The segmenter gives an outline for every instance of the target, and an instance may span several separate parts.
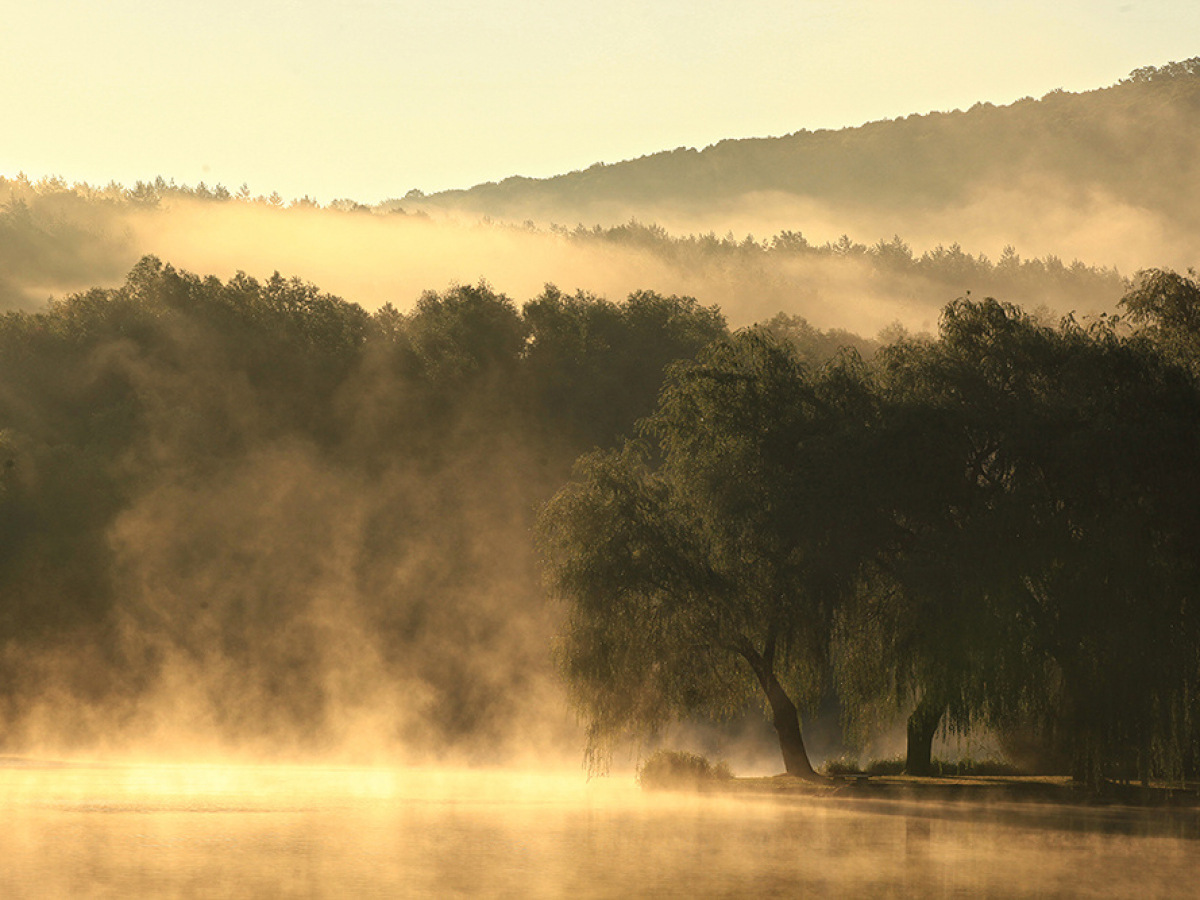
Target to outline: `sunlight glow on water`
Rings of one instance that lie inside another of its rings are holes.
[[[991,815],[890,814],[852,802],[641,794],[629,779],[586,780],[580,775],[302,767],[134,766],[0,767],[0,898],[181,897],[435,897],[816,896],[1193,897],[1199,843],[1174,837],[1107,833],[1081,826],[1037,827]]]

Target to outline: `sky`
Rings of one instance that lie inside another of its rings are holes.
[[[98,186],[164,177],[183,184],[248,185],[252,193],[373,203],[418,189],[430,192],[521,175],[543,177],[683,146],[700,148],[727,138],[773,136],[991,102],[999,105],[1059,88],[1074,92],[1111,85],[1136,68],[1200,55],[1200,4],[1192,0],[1069,0],[1022,2],[963,0],[593,0],[575,5],[553,0],[210,0],[203,4],[165,0],[0,0],[5,47],[0,54],[0,175],[57,176]]]

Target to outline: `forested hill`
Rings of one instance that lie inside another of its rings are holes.
[[[1004,107],[981,101],[966,111],[930,112],[838,130],[798,131],[787,136],[723,141],[700,150],[686,147],[545,179],[516,178],[428,196],[418,201],[429,208],[458,208],[495,216],[588,214],[607,204],[629,209],[699,210],[749,194],[779,192],[827,203],[897,209],[935,209],[959,204],[979,191],[1053,186],[1069,199],[1101,192],[1119,202],[1159,213],[1178,226],[1195,227],[1200,215],[1200,56],[1184,62],[1140,69],[1111,87],[1080,93],[1055,90],[1038,99],[1027,97]]]

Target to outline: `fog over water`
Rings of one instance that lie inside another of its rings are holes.
[[[135,440],[102,466],[140,479],[93,537],[111,557],[116,616],[98,649],[68,636],[54,649],[11,641],[0,654],[10,673],[9,749],[45,755],[71,752],[170,759],[428,762],[464,733],[484,737],[479,747],[456,743],[448,755],[459,762],[519,761],[537,755],[575,762],[580,733],[549,659],[559,611],[545,605],[530,539],[533,498],[547,498],[567,475],[574,454],[509,428],[490,399],[464,405],[431,464],[419,472],[397,453],[428,415],[386,364],[369,363],[338,389],[332,453],[301,430],[272,422],[279,401],[257,390],[211,335],[185,325],[170,339],[183,348],[173,362],[114,333],[80,356],[78,370],[62,376],[62,394],[80,402],[109,382],[125,385],[140,416]],[[920,273],[900,277],[848,254],[736,252],[743,227],[765,242],[777,228],[803,228],[812,247],[826,241],[873,242],[900,228],[898,215],[763,195],[747,197],[703,215],[660,212],[671,231],[654,247],[618,234],[599,238],[462,216],[420,216],[167,196],[158,207],[102,199],[58,185],[8,181],[13,198],[4,214],[17,250],[0,280],[7,305],[44,311],[43,295],[121,284],[144,252],[203,277],[294,275],[373,313],[388,305],[409,314],[424,291],[486,280],[520,306],[551,282],[618,301],[639,288],[697,297],[738,327],[784,312],[870,337],[896,321],[915,331],[932,329],[945,302],[980,287],[972,275],[937,282]],[[1098,266],[1160,263],[1178,252],[1148,211],[1138,216],[1106,199],[1077,209],[1053,192],[1024,190],[1009,198],[981,198],[952,220],[911,215],[901,234],[917,259],[937,241],[968,240],[958,262],[985,251],[995,256],[1014,233],[1030,241],[1022,253],[1077,253]],[[1122,283],[1106,269],[1100,293],[1054,292],[1052,278],[1034,279],[1034,298],[1048,314],[1112,308]],[[19,455],[11,478],[36,491],[64,472],[63,497],[79,496],[70,478],[87,467],[60,463],[55,435],[39,464]],[[675,238],[722,223],[739,234],[718,252],[670,258]],[[758,771],[774,754],[769,733],[733,753],[739,772]],[[477,572],[450,600],[446,585],[463,574],[464,557]],[[45,411],[12,402],[33,434]],[[281,606],[298,611],[284,626],[276,610]],[[358,454],[371,462],[362,470],[344,463]],[[403,639],[380,638],[380,621]],[[105,654],[137,663],[126,671]],[[124,407],[101,424],[119,423]]]
[[[1024,306],[1039,323],[1111,312],[1139,268],[1193,266],[1200,253],[1192,196],[1163,180],[1160,197],[1138,193],[1163,167],[1190,191],[1194,143],[1166,117],[1161,132],[1175,150],[1132,183],[1073,180],[1057,170],[964,179],[959,192],[926,203],[874,202],[893,182],[886,151],[869,157],[861,192],[808,195],[767,187],[637,203],[598,195],[574,206],[520,196],[501,212],[416,196],[371,207],[145,187],[130,190],[0,177],[0,504],[0,754],[0,870],[0,897],[800,896],[1191,897],[1200,835],[1196,815],[1101,807],[961,806],[789,796],[644,794],[629,769],[659,742],[726,759],[738,776],[778,773],[780,748],[758,705],[730,711],[731,723],[687,721],[617,753],[612,776],[588,779],[581,764],[586,738],[560,675],[563,605],[548,599],[534,533],[538,507],[565,483],[579,454],[614,443],[651,409],[665,366],[722,334],[776,317],[815,346],[849,343],[869,358],[883,339],[934,331],[948,302],[987,295]],[[804,711],[805,740],[818,768],[846,750],[835,703]],[[896,707],[862,749],[862,761],[903,752],[905,711]],[[980,759],[999,753],[978,733],[939,737],[939,754]],[[1130,170],[1134,152],[1112,155],[1113,172]]]
[[[1025,897],[1192,897],[1197,828],[1148,816],[1102,810],[1000,806],[973,810],[760,796],[746,798],[642,793],[628,777],[585,781],[576,771],[561,774],[423,769],[188,766],[38,767],[0,766],[0,801],[7,825],[0,833],[0,891],[7,898],[189,897],[567,897],[686,896]]]

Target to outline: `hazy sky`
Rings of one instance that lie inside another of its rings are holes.
[[[540,177],[682,146],[702,147],[724,138],[788,134],[802,128],[839,127],[918,112],[968,107],[980,99],[999,104],[1058,88],[1081,90],[1110,85],[1134,69],[1200,54],[1200,4],[1193,0],[1067,0],[1024,2],[961,0],[595,0],[574,4],[544,0],[211,0],[203,4],[156,0],[3,0],[0,63],[0,174],[52,175],[99,184],[165,177],[188,183],[248,184],[254,193],[374,202],[417,188],[430,191],[522,174]]]

